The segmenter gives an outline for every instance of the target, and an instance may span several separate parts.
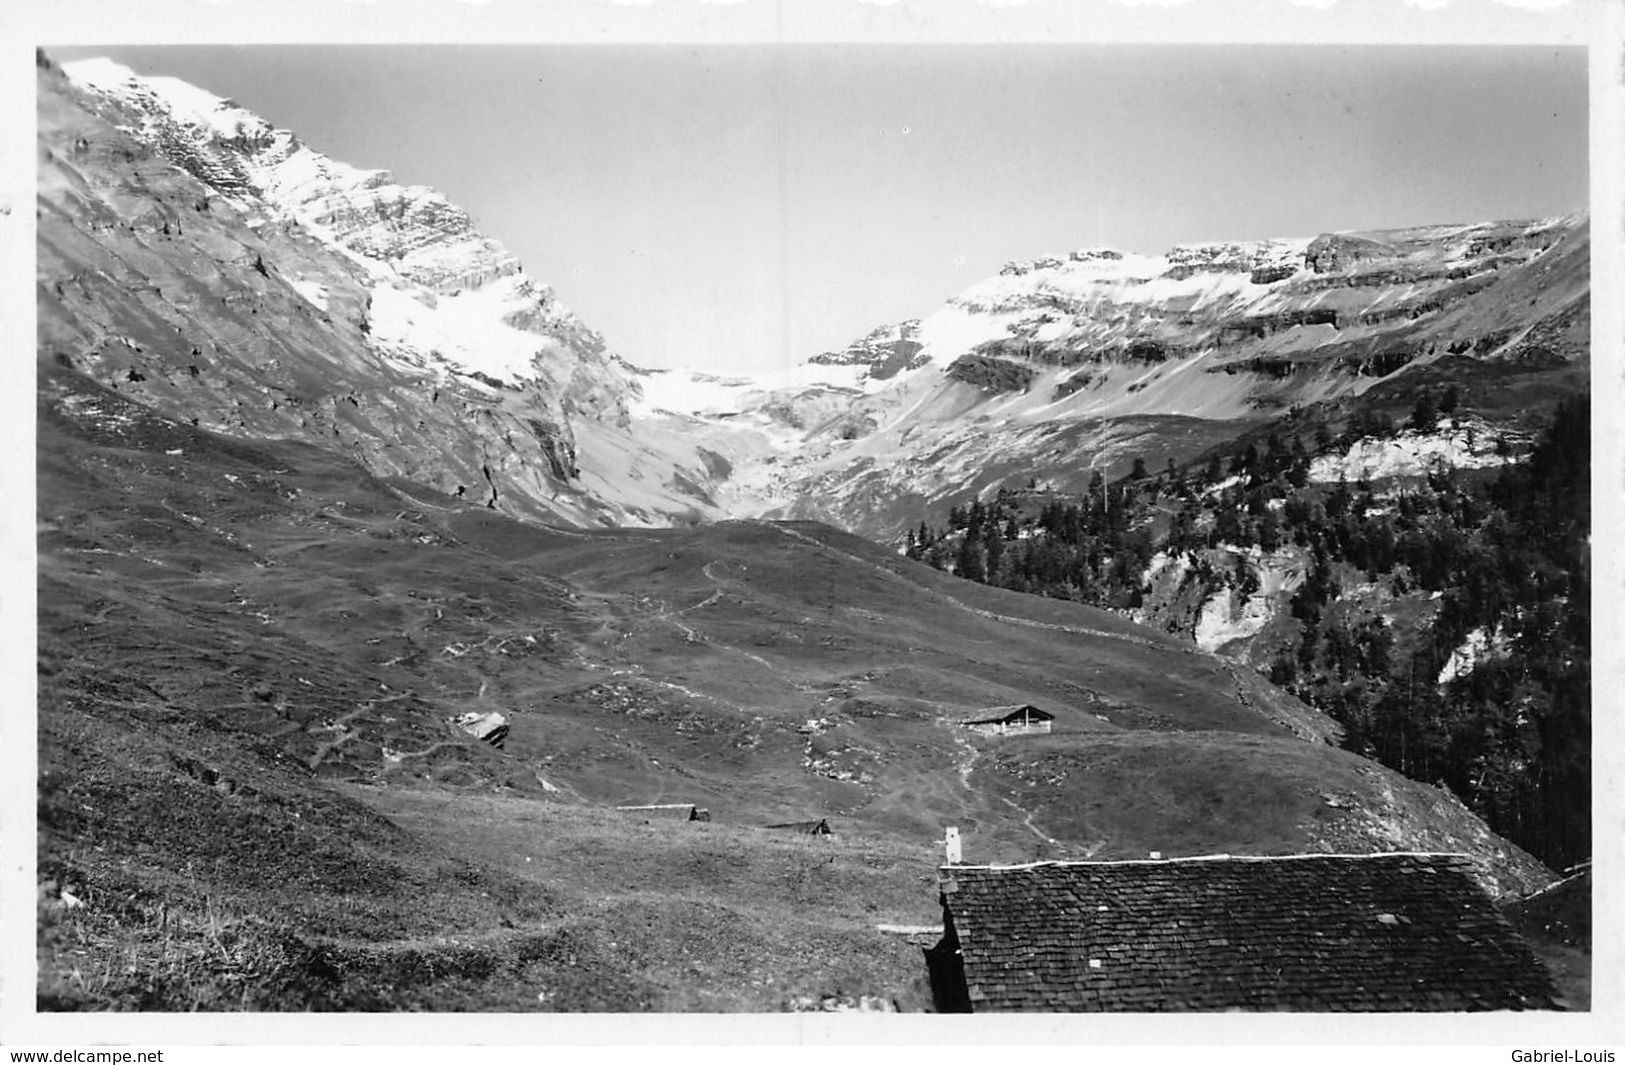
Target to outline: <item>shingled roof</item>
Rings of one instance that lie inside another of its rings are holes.
[[[944,940],[927,954],[939,1008],[981,1011],[1215,1011],[1219,1010],[1366,1011],[1552,1009],[1554,989],[1546,971],[1475,882],[1467,859],[1453,855],[1386,854],[1353,856],[1228,857],[1118,862],[1052,862],[1021,866],[944,866]]]

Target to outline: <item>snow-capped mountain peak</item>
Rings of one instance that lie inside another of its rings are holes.
[[[111,60],[96,58],[63,64],[63,71],[75,82],[128,106],[142,117],[138,135],[158,143],[175,162],[227,196],[248,193],[351,254],[381,278],[402,278],[442,293],[453,293],[521,271],[517,257],[477,231],[468,215],[430,187],[397,184],[390,171],[358,168],[332,159],[304,145],[292,131],[279,129],[239,105],[175,78],[142,76]]]
[[[345,448],[378,474],[410,476],[456,496],[484,499],[496,508],[577,523],[662,524],[687,511],[716,512],[721,465],[642,401],[635,372],[606,350],[603,338],[558,302],[551,287],[527,276],[514,254],[476,229],[468,214],[435,190],[329,158],[239,104],[173,78],[145,77],[104,58],[41,68],[42,204],[50,248],[40,273],[61,296],[41,332],[74,363],[201,427],[249,435],[308,435]],[[104,280],[134,289],[122,304],[133,316],[112,331],[68,289]],[[103,267],[113,243],[122,264],[116,281]],[[134,202],[138,225],[101,226],[100,218],[130,218]]]
[[[364,398],[350,381],[393,373],[371,460],[456,489],[488,484],[493,502],[523,495],[540,512],[590,522],[658,522],[680,512],[812,516],[885,537],[918,520],[919,510],[991,490],[1013,470],[1039,470],[1064,489],[1131,455],[1179,457],[1211,426],[1250,425],[1296,406],[1357,396],[1398,373],[1459,357],[1558,365],[1582,358],[1588,326],[1588,228],[1584,217],[1182,244],[1156,256],[1095,246],[1010,264],[923,317],[871,330],[852,344],[774,373],[724,379],[679,370],[641,371],[607,353],[603,341],[440,193],[330,159],[233,102],[170,78],[145,78],[104,59],[65,65],[78,91],[56,102],[59,155],[42,164],[42,194],[62,218],[128,216],[127,184],[150,180],[134,152],[78,150],[84,129],[111,141],[106,122],[174,165],[170,189],[232,208],[184,219],[187,228],[224,227],[226,239],[173,254],[165,245],[180,196],[155,195],[139,205],[162,242],[128,225],[121,239],[148,243],[143,252],[187,261],[229,300],[269,300],[270,322],[252,323],[253,347],[232,339],[275,415],[228,413],[206,424],[269,431],[323,424],[301,412],[344,377],[351,406]],[[199,378],[134,362],[70,296],[102,251],[62,239],[60,333],[64,350],[133,384],[167,371],[183,399]],[[168,267],[152,259],[151,303],[136,329],[167,321],[166,345],[189,327],[211,330]],[[308,341],[325,366],[315,386],[286,372],[289,313],[350,325],[357,335]],[[479,448],[448,464],[412,424],[432,424],[442,385],[466,398],[455,429]],[[206,354],[174,354],[182,372]]]

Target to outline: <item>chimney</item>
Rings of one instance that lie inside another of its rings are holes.
[[[962,860],[962,850],[958,827],[947,827],[945,836],[946,864],[959,864]]]

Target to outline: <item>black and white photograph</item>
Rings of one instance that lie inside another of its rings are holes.
[[[1618,932],[1605,907],[1619,842],[1617,739],[1591,670],[1617,671],[1618,564],[1605,558],[1594,642],[1594,543],[1606,552],[1621,466],[1592,403],[1593,352],[1617,402],[1619,193],[1616,142],[1619,13],[1610,3],[1489,0],[993,3],[419,0],[174,0],[144,17],[103,4],[40,5],[7,57],[34,61],[22,182],[3,204],[18,296],[0,317],[36,360],[10,400],[14,484],[33,480],[34,530],[18,519],[7,620],[19,705],[8,743],[7,874],[33,892],[8,895],[6,1008],[25,1046],[394,1042],[391,1025],[465,1024],[451,1042],[856,1041],[1174,1042],[1219,1015],[1248,1014],[1259,1042],[1488,1042],[1500,1048],[1619,1042]],[[294,1013],[349,1017],[310,1037]]]

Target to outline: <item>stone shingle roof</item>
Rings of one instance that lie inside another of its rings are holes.
[[[944,866],[945,945],[958,944],[969,1005],[975,1011],[1478,1010],[1554,1008],[1551,978],[1477,885],[1465,858],[1445,855],[1392,854],[1359,856],[1228,857],[1130,862],[1057,862],[1015,867]]]

